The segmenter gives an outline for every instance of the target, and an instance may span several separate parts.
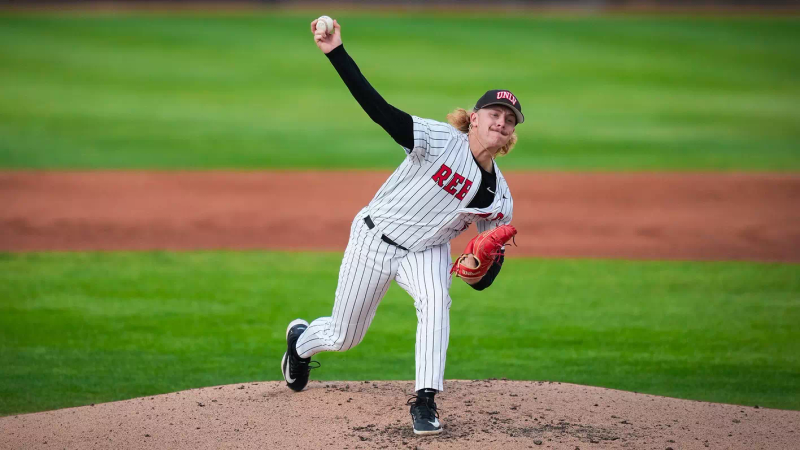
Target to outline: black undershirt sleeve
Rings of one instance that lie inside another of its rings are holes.
[[[339,45],[326,55],[356,100],[373,121],[379,125],[401,146],[408,149],[413,149],[414,144],[413,121],[412,117],[408,114],[387,103],[369,83],[350,56],[346,52],[343,45]]]
[[[501,255],[494,260],[492,265],[482,279],[478,282],[469,286],[476,290],[481,291],[489,287],[493,282],[499,273],[501,268],[504,261],[504,255]],[[501,253],[504,253],[504,250],[501,250]]]

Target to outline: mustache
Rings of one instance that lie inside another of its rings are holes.
[[[490,126],[488,129],[490,131],[494,131],[499,133],[504,136],[510,136],[511,133],[504,132],[503,130],[492,129]]]

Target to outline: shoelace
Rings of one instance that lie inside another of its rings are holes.
[[[308,375],[311,370],[321,367],[321,364],[317,361],[310,361],[310,359],[305,359],[293,356],[292,354],[291,358],[294,359],[294,364],[290,364],[290,376],[293,378],[299,378],[297,377]],[[314,362],[317,366],[311,366]]]
[[[418,416],[425,420],[432,421],[439,416],[438,410],[434,401],[423,397],[413,396],[408,399],[406,404],[412,406],[412,412],[415,417]]]

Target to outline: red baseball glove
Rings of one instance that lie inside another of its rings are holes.
[[[486,274],[495,258],[500,255],[502,246],[510,240],[517,234],[517,230],[511,225],[502,225],[496,228],[488,230],[478,235],[470,240],[463,253],[456,261],[451,269],[450,274],[454,273],[468,283],[473,284],[477,282]]]

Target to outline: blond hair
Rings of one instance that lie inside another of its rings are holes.
[[[457,108],[447,115],[447,121],[454,127],[465,134],[469,132],[470,128],[470,112],[463,108]],[[495,156],[502,156],[507,154],[512,150],[516,143],[518,138],[514,132],[509,139],[507,144],[499,150]]]

